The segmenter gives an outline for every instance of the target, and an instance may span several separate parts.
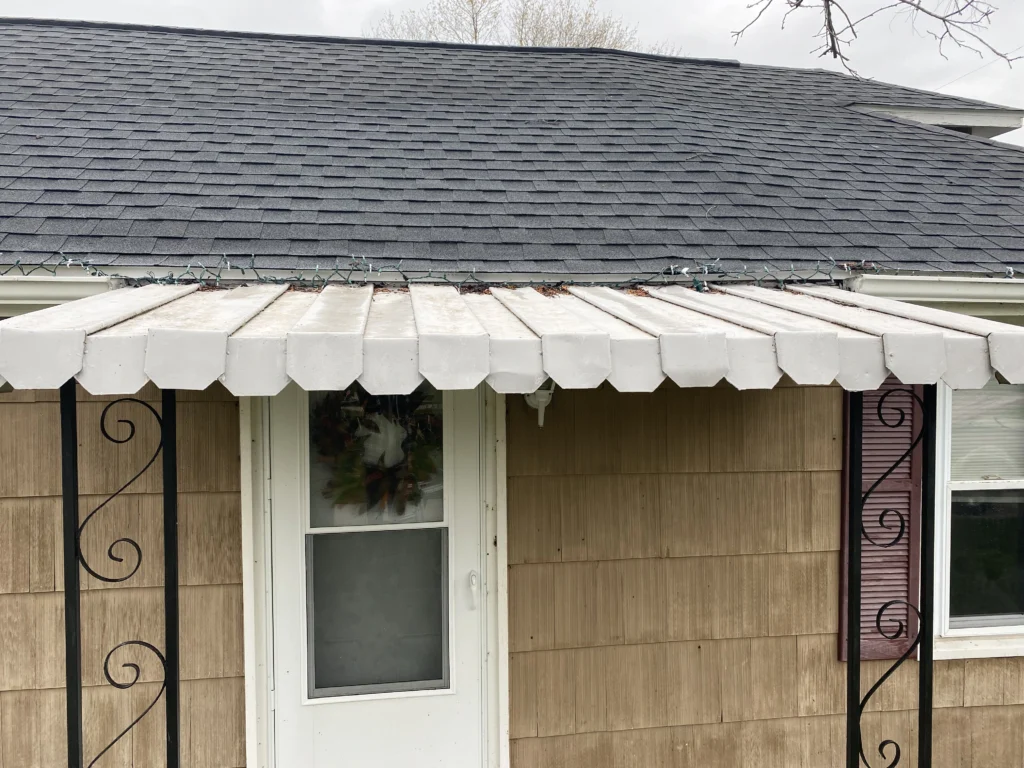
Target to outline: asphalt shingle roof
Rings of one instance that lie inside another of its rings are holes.
[[[933,271],[998,271],[1024,265],[1024,153],[1016,148],[857,110],[854,103],[945,109],[987,109],[982,103],[855,79],[834,73],[586,50],[502,49],[0,20],[0,263],[43,261],[59,253],[98,264],[171,266],[214,257],[253,255],[257,267],[298,268],[358,257],[407,268],[498,273],[644,273],[721,259],[721,265],[874,261]]]

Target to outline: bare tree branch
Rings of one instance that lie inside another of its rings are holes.
[[[679,48],[666,43],[650,44],[642,40],[636,26],[630,26],[621,17],[601,11],[596,0],[426,0],[426,6],[399,14],[387,13],[373,31],[375,37],[545,47],[596,47],[634,50],[667,55],[679,55]],[[792,13],[815,11],[820,14],[821,26],[816,36],[821,44],[814,52],[840,61],[845,68],[853,72],[847,52],[868,20],[887,13],[909,16],[911,24],[936,41],[939,55],[945,56],[946,47],[951,45],[1011,63],[1020,58],[989,43],[987,37],[997,7],[988,0],[872,0],[873,8],[855,20],[846,10],[847,0],[750,0],[751,21],[732,34],[737,41],[776,7],[784,10],[782,28]]]
[[[778,7],[786,8],[782,24],[794,12],[814,9],[821,14],[822,26],[817,36],[823,42],[816,52],[822,56],[831,56],[850,69],[846,50],[858,36],[858,30],[863,23],[886,12],[909,14],[912,24],[923,23],[925,33],[936,40],[939,54],[945,57],[944,47],[949,44],[984,55],[989,54],[1010,64],[1021,58],[988,42],[986,35],[990,31],[992,19],[997,10],[996,6],[986,0],[879,0],[879,6],[854,21],[839,0],[753,0],[748,6],[754,17],[744,26],[732,34],[737,42],[745,33],[762,19],[769,10]]]
[[[737,41],[751,28],[756,25],[768,10],[773,6],[775,0],[756,0],[756,2],[750,3],[747,7],[752,10],[757,9],[756,15],[745,25],[732,33],[735,41]],[[791,3],[794,9],[799,8],[799,3],[795,4]]]

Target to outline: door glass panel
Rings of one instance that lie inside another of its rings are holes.
[[[373,396],[356,384],[343,391],[310,393],[309,424],[310,446],[310,525],[314,528],[443,521],[444,513],[442,483],[442,394],[425,382],[410,396]]]
[[[950,626],[956,628],[1015,625],[1024,624],[1024,490],[966,490],[952,492],[951,568],[950,591]]]
[[[447,528],[432,528],[307,535],[307,566],[310,673],[310,697],[443,688],[448,687]]]

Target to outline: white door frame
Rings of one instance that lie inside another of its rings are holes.
[[[273,568],[270,556],[271,521],[269,401],[265,398],[239,398],[240,414],[241,487],[246,736],[246,765],[252,768],[288,768],[274,762],[274,687],[272,601]],[[505,450],[505,397],[483,387],[480,442],[483,497],[480,501],[484,521],[486,566],[484,570],[485,605],[486,615],[482,634],[485,684],[484,715],[487,768],[509,768],[507,544]]]

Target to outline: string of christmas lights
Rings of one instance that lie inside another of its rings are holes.
[[[154,284],[199,284],[209,287],[247,283],[289,284],[306,288],[321,288],[330,284],[384,283],[388,284],[447,283],[463,292],[483,289],[494,284],[556,288],[561,286],[602,284],[624,289],[669,283],[690,284],[700,291],[715,283],[743,281],[759,285],[783,285],[787,283],[840,281],[858,274],[890,275],[916,274],[920,272],[878,262],[837,262],[830,259],[816,262],[812,268],[762,263],[750,267],[726,268],[718,261],[696,262],[689,266],[670,265],[661,271],[624,277],[610,276],[604,280],[570,275],[541,279],[511,275],[498,281],[482,279],[477,272],[405,271],[401,264],[377,266],[362,256],[302,269],[257,268],[253,256],[221,256],[211,265],[198,258],[184,267],[164,272],[154,268],[141,274],[121,274],[113,267],[96,266],[90,260],[55,254],[54,258],[38,263],[23,263],[20,259],[0,268],[0,277],[49,275],[55,277],[73,272],[120,281],[127,286]],[[1003,272],[976,273],[980,276],[1014,278],[1014,268],[1007,267]]]

